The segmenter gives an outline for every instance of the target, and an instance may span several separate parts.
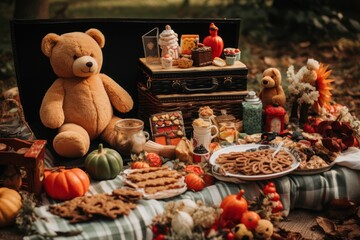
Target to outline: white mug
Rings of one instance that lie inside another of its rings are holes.
[[[194,148],[198,146],[202,145],[208,150],[209,150],[209,146],[212,140],[213,139],[218,135],[219,131],[217,127],[218,126],[212,125],[206,127],[196,126],[193,125],[193,130],[194,128],[193,135],[193,142]]]

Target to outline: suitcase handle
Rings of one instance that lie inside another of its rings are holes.
[[[207,92],[216,90],[219,84],[216,78],[211,78],[212,86],[207,88],[190,88],[186,85],[186,81],[182,81],[181,84],[182,88],[186,91],[185,92],[191,93],[196,92]]]

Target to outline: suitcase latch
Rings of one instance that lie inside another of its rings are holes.
[[[229,77],[224,77],[224,84],[226,87],[230,87],[232,83],[232,77],[231,77],[227,76]]]
[[[181,87],[181,81],[179,80],[173,80],[172,83],[172,88],[177,91],[179,91]]]

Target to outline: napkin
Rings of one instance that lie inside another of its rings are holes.
[[[341,153],[335,160],[334,163],[338,165],[347,167],[351,169],[360,170],[360,149],[355,147],[351,147]]]

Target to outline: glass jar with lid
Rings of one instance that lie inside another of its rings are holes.
[[[262,131],[262,103],[261,101],[254,91],[249,91],[246,97],[245,96],[245,101],[242,102],[243,114],[243,126],[244,132],[248,134],[261,133]]]

